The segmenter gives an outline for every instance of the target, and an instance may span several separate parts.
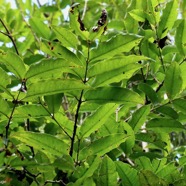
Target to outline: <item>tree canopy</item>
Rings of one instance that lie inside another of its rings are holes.
[[[185,133],[186,125],[186,35],[186,0],[149,0],[145,1],[129,0],[54,0],[42,5],[39,0],[35,3],[30,0],[15,0],[16,8],[12,8],[10,3],[5,0],[1,0],[0,9],[0,164],[0,184],[7,185],[26,185],[37,186],[46,185],[101,186],[105,185],[112,186],[149,186],[166,185],[186,186],[186,137]]]

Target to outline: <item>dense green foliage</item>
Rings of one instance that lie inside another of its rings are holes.
[[[0,9],[0,120],[0,185],[29,185],[34,186],[38,185],[111,186],[121,185],[126,186],[165,186],[169,185],[180,186],[186,186],[186,146],[185,142],[186,106],[186,34],[186,1],[176,0],[147,0],[143,1],[133,0],[80,0],[76,2],[68,0],[56,0],[49,4],[35,4],[30,0],[16,0],[17,9],[11,9],[9,4],[1,0]]]

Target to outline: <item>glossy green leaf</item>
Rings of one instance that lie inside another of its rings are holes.
[[[86,147],[81,150],[79,155],[79,159],[81,159],[81,160],[87,157],[87,156],[96,155],[101,156],[110,151],[116,148],[128,138],[124,133],[119,133],[117,134],[112,134],[99,139],[94,141],[90,145]]]
[[[59,93],[68,92],[76,90],[80,90],[88,88],[88,87],[81,82],[79,81],[74,80],[54,79],[55,80],[41,81],[34,83],[29,86],[28,87],[28,92],[25,98],[23,99],[27,99],[33,97],[37,97],[47,95],[51,95]]]
[[[116,161],[115,163],[116,165],[116,169],[122,182],[122,185],[125,186],[125,185],[132,186],[140,186],[137,174],[137,170],[133,168],[128,164],[124,163],[120,161]]]
[[[162,14],[161,19],[159,23],[158,32],[158,37],[161,38],[165,37],[166,36],[168,31],[173,27],[175,21],[176,21],[178,13],[177,9],[178,7],[178,2],[174,0],[172,0],[166,4],[166,7],[163,11],[163,16]]]
[[[139,172],[139,179],[140,185],[145,185],[152,186],[157,185],[166,186],[167,184],[166,182],[159,178],[156,174],[149,170],[143,170]]]
[[[91,62],[101,60],[112,58],[114,56],[123,52],[128,52],[134,47],[140,43],[141,37],[137,35],[133,35],[127,34],[129,35],[118,35],[110,39],[109,41],[100,43],[98,47],[98,48],[93,49],[90,54],[90,56]]]
[[[180,99],[177,99],[173,100],[173,105],[175,108],[176,109],[179,111],[180,111],[186,114],[186,100],[184,99],[178,98]]]
[[[29,18],[29,22],[32,28],[38,35],[38,36],[43,38],[48,39],[50,38],[50,30],[48,26],[47,27],[47,23],[46,25],[43,20],[38,17],[32,17],[30,20]]]
[[[2,62],[7,68],[10,72],[15,74],[19,79],[23,79],[25,75],[26,71],[26,68],[22,59],[16,54],[11,52],[3,53],[5,52],[0,52],[0,62]]]
[[[68,47],[77,48],[77,46],[79,42],[77,38],[69,29],[57,26],[53,26],[52,28],[57,37],[57,38],[61,43],[63,46]]]
[[[146,105],[144,106],[143,106],[137,110],[135,111],[137,112],[133,113],[132,118],[129,122],[130,125],[133,129],[136,134],[144,124],[146,120],[147,116],[150,112],[150,105]]]
[[[175,43],[179,52],[184,56],[186,55],[186,46],[185,48],[186,42],[186,37],[184,33],[186,32],[186,20],[183,19],[177,28],[175,38]]]
[[[53,94],[55,95],[44,96],[44,100],[45,100],[50,112],[54,114],[54,113],[58,112],[59,109],[62,103],[62,98],[63,94]]]
[[[24,117],[22,118],[31,117],[35,117],[50,116],[50,115],[41,105],[31,104],[29,105],[24,105],[17,107],[14,113],[14,117]]]
[[[174,62],[170,65],[170,66],[166,72],[165,81],[164,79],[164,84],[167,94],[167,95],[171,100],[177,96],[177,94],[179,94],[182,88],[182,80],[180,67],[178,63]]]
[[[119,105],[117,105],[113,103],[109,103],[111,104],[106,104],[98,108],[93,114],[86,118],[86,119],[83,123],[80,129],[80,133],[82,137],[87,137],[93,132],[97,130],[104,124],[111,114],[113,114],[118,106]]]
[[[144,101],[137,93],[125,88],[115,87],[102,87],[96,89],[87,91],[84,96],[86,101],[91,101],[99,103],[127,103],[136,105],[137,104],[143,104],[144,102]]]
[[[117,185],[117,179],[118,175],[117,175],[115,163],[107,156],[105,156],[102,160],[99,171],[98,175],[98,179],[96,185]]]
[[[150,120],[147,124],[147,126],[146,124],[147,129],[152,130],[158,132],[163,132],[167,133],[174,132],[180,132],[184,130],[184,126],[179,122],[176,120],[165,118],[157,118]]]
[[[157,94],[153,88],[149,85],[146,83],[140,83],[142,84],[138,84],[140,85],[138,86],[140,90],[144,92],[146,96],[150,99],[151,102],[155,104],[159,102],[159,99]]]
[[[108,60],[104,60],[98,63],[97,63],[90,68],[88,72],[88,76],[91,77],[102,74],[111,73],[113,72],[111,71],[117,71],[119,75],[120,72],[124,73],[128,71],[133,69],[133,68],[132,64],[136,64],[138,62],[142,60],[146,60],[149,59],[143,56],[128,55],[130,56],[125,56],[119,57],[112,59]]]
[[[53,78],[57,77],[61,77],[62,73],[62,72],[66,71],[67,72],[71,72],[72,70],[75,66],[67,61],[63,59],[59,59],[55,60],[54,59],[50,59],[48,60],[43,60],[38,63],[31,65],[25,76],[27,78],[25,79],[37,78],[48,79],[53,77]]]
[[[45,153],[47,154],[45,155],[49,154],[53,156],[57,156],[68,155],[69,146],[66,143],[59,139],[51,135],[42,133],[28,132],[19,132],[11,135],[11,138],[15,138],[22,142],[23,143],[27,145],[31,146],[36,149]]]

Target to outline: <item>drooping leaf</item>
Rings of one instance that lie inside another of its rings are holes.
[[[87,91],[84,96],[86,101],[91,101],[99,103],[127,103],[135,105],[138,104],[143,104],[144,102],[144,100],[136,93],[130,90],[125,88],[115,87],[102,87],[98,88],[95,88],[97,89]]]
[[[41,81],[34,83],[29,86],[28,87],[28,92],[24,100],[32,97],[36,97],[48,95],[53,95],[59,93],[68,92],[76,90],[80,90],[88,88],[88,87],[81,82],[79,81],[74,80],[54,79],[55,80]]]
[[[98,175],[98,179],[96,185],[100,185],[98,186],[105,185],[117,185],[117,175],[115,163],[107,156],[105,156],[102,160],[99,171]]]
[[[167,94],[167,95],[171,100],[177,96],[177,94],[179,94],[182,88],[182,80],[180,67],[178,63],[174,62],[173,62],[168,69],[166,73],[165,80],[164,79],[164,84]]]
[[[62,27],[54,26],[52,28],[57,37],[58,41],[59,40],[63,46],[68,47],[77,48],[77,46],[79,42],[76,36],[68,29]]]
[[[174,132],[179,132],[184,130],[184,126],[179,122],[176,120],[165,118],[155,118],[151,120],[147,123],[147,126],[146,124],[147,129],[152,130],[158,132],[163,132],[167,133]]]
[[[98,48],[93,49],[90,54],[90,58],[91,62],[101,60],[112,58],[114,56],[123,52],[128,52],[134,47],[140,43],[141,37],[137,35],[133,35],[127,34],[129,35],[118,35],[109,40],[110,41],[104,42],[99,44]]]
[[[129,137],[124,134],[125,133],[118,133],[116,134],[112,134],[104,137],[97,140],[96,140],[88,146],[84,148],[80,151],[79,158],[81,160],[89,156],[97,154],[95,155],[101,156],[110,151],[116,148]]]
[[[87,137],[93,132],[99,129],[106,121],[111,114],[116,110],[117,106],[117,104],[111,103],[110,104],[106,104],[97,109],[92,115],[86,118],[86,119],[82,125],[80,129],[80,133],[82,137]]]
[[[43,20],[38,17],[31,17],[33,18],[29,19],[29,22],[32,28],[38,36],[43,38],[48,39],[50,38],[50,30],[48,26],[47,27],[47,23],[46,25]]]
[[[17,55],[11,52],[3,53],[5,52],[0,52],[0,62],[2,62],[7,68],[10,72],[15,74],[19,79],[23,79],[25,75],[26,71],[26,68],[22,59]]]
[[[8,101],[5,101],[0,95],[0,114],[2,114],[7,117],[8,117],[9,111],[10,113],[10,108],[7,102]]]
[[[45,100],[50,112],[54,114],[55,113],[58,111],[62,103],[62,98],[63,94],[53,94],[55,95],[44,96],[44,100]]]
[[[11,138],[15,138],[22,142],[23,143],[27,145],[31,146],[40,151],[44,152],[46,155],[49,154],[53,156],[57,156],[68,155],[68,152],[69,148],[68,144],[67,144],[61,140],[51,135],[42,133],[28,132],[19,132],[11,135]]]
[[[150,105],[146,105],[144,106],[139,109],[134,113],[133,112],[132,118],[129,122],[130,125],[133,129],[135,133],[137,133],[144,123],[145,123],[147,115],[150,113]]]
[[[116,169],[118,173],[120,178],[122,181],[122,185],[125,186],[125,185],[132,186],[140,186],[139,181],[137,174],[137,170],[133,168],[128,164],[124,163],[120,161],[116,161],[115,163],[116,165]]]
[[[163,16],[162,14],[161,19],[159,23],[158,32],[158,37],[160,38],[164,38],[169,30],[173,27],[175,21],[176,21],[178,13],[177,9],[178,7],[178,3],[179,2],[172,0],[166,4],[166,8],[163,11]]]
[[[178,119],[178,113],[172,108],[168,106],[162,106],[156,109],[156,110],[161,113],[165,115],[166,116],[168,116],[174,119]]]

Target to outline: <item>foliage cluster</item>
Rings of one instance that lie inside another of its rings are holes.
[[[68,0],[56,0],[49,4],[35,4],[30,0],[16,0],[17,9],[11,9],[10,5],[5,0],[0,6],[0,120],[0,184],[7,185],[66,185],[70,186],[91,185],[155,186],[160,185],[164,186],[168,185],[181,186],[186,185],[186,146],[185,142],[186,104],[186,62],[186,1],[176,0],[149,0],[145,1],[131,0],[80,0],[76,2]],[[69,8],[69,15],[65,12]]]

